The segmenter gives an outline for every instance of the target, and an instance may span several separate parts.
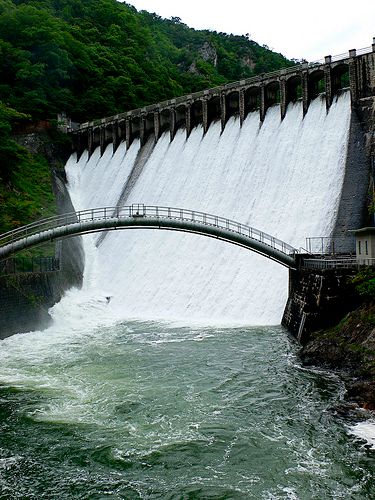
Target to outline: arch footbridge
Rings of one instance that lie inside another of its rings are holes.
[[[142,229],[146,228],[179,231],[198,234],[210,237],[240,246],[269,258],[289,268],[295,268],[295,254],[299,252],[290,245],[262,231],[236,221],[202,212],[179,208],[135,204],[128,206],[95,208],[47,218],[0,235],[0,261],[22,250],[33,247],[45,242],[73,236],[103,231],[122,229]]]

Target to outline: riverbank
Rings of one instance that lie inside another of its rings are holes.
[[[361,306],[344,317],[339,324],[332,328],[315,332],[300,353],[304,365],[314,365],[338,371],[345,381],[347,390],[346,398],[349,403],[355,403],[362,409],[375,410],[375,301],[363,302]]]

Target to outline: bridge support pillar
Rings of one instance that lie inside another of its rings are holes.
[[[368,88],[367,79],[368,81],[366,67],[367,66],[365,62],[362,58],[358,58],[356,61],[356,68],[357,72],[356,75],[357,79],[357,83],[358,99],[363,98],[368,96]],[[349,79],[350,77],[350,66],[349,68]]]
[[[266,113],[266,90],[264,85],[261,85],[260,90],[260,120],[262,124],[264,120]]]
[[[308,110],[310,102],[309,88],[308,75],[308,70],[307,72],[306,70],[302,72],[302,90],[303,110],[303,116],[305,116]]]
[[[160,117],[160,113],[161,112],[158,111],[154,112],[154,129],[155,141],[156,143],[159,139],[161,134]]]
[[[285,78],[281,78],[283,79],[280,79],[280,103],[281,119],[283,120],[286,114],[287,106],[287,97],[286,82]]]
[[[244,89],[241,89],[239,92],[239,108],[240,122],[241,127],[245,119],[245,93]]]
[[[209,126],[208,107],[208,103],[207,99],[204,99],[202,103],[202,109],[203,121],[203,125],[204,135],[208,130]]]
[[[88,152],[88,157],[89,159],[92,155],[94,150],[94,132],[92,128],[91,127],[88,131],[88,142],[87,146]]]
[[[131,118],[127,118],[125,128],[126,126],[125,136],[126,144],[126,148],[129,149],[132,142],[133,141],[132,126]]]
[[[185,114],[186,132],[186,138],[189,138],[192,128],[191,106],[191,103],[188,103],[186,107]]]
[[[357,51],[353,50],[355,51],[350,51],[349,53],[351,57],[349,63],[349,81],[351,96],[352,103],[355,104],[358,102],[359,96],[358,80],[357,63],[355,56]]]
[[[112,128],[112,137],[113,149],[113,153],[115,153],[121,141],[120,134],[120,129],[118,120],[117,120],[113,123]]]
[[[171,109],[170,112],[170,141],[172,142],[175,136],[176,132],[176,111],[173,109]]]
[[[324,75],[325,87],[326,107],[327,111],[328,111],[332,103],[332,78],[331,63],[332,59],[331,56],[326,56],[325,58]]]
[[[106,148],[106,130],[104,125],[102,125],[99,130],[99,137],[100,153],[101,157],[104,153]]]
[[[221,124],[221,130],[223,131],[225,127],[227,119],[226,99],[226,96],[224,92],[223,91],[220,95],[220,104]]]
[[[141,148],[145,143],[147,138],[146,135],[146,120],[145,115],[141,115],[140,119],[139,120],[139,125],[140,129],[139,130],[140,138],[140,142]]]

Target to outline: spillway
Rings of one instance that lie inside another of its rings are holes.
[[[201,126],[195,127],[187,140],[184,129],[179,130],[171,143],[167,132],[155,143],[142,148],[136,139],[128,149],[123,142],[113,155],[111,145],[100,158],[99,147],[90,158],[84,153],[77,164],[74,154],[66,166],[71,198],[76,210],[102,206],[138,203],[186,208],[211,213],[245,223],[271,234],[298,248],[304,246],[306,237],[329,235],[334,226],[344,176],[350,120],[350,94],[345,93],[336,99],[327,114],[324,99],[319,97],[312,102],[304,118],[300,101],[290,105],[283,121],[278,105],[268,109],[264,123],[260,125],[258,113],[250,113],[241,127],[238,119],[231,118],[222,133],[220,122],[213,123],[205,135]],[[154,230],[129,230],[84,237],[88,264],[85,274],[83,292],[92,299],[112,296],[104,314],[114,320],[133,319],[159,319],[191,323],[224,325],[231,324],[267,325],[280,323],[287,296],[287,270],[275,263],[244,249],[196,235]]]

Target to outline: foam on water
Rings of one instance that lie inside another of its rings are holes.
[[[370,421],[360,422],[354,425],[349,428],[350,432],[362,440],[373,449],[375,449],[375,420],[368,420]]]
[[[171,143],[167,132],[158,141],[128,197],[127,204],[136,203],[181,207],[224,216],[263,230],[297,247],[304,246],[306,237],[329,234],[334,224],[344,173],[350,116],[350,94],[345,94],[335,101],[327,115],[323,99],[318,98],[311,103],[308,113],[303,120],[301,103],[290,105],[284,121],[279,120],[279,106],[269,109],[264,122],[260,127],[258,113],[250,113],[241,128],[238,119],[230,119],[222,134],[220,122],[212,124],[205,136],[201,126],[196,127],[186,141],[185,130],[179,130]],[[195,235],[152,230],[130,230],[110,232],[97,248],[95,280],[90,282],[93,296],[103,296],[104,291],[113,297],[108,307],[114,319],[145,318],[211,324],[276,324],[280,322],[287,295],[288,270],[275,263],[246,250],[221,242]],[[72,159],[66,167],[73,201],[77,209],[114,205],[118,201],[121,191],[129,176],[139,148],[139,142],[135,142],[127,152],[123,143],[112,158],[110,145],[101,159],[97,150],[88,162],[84,155],[77,164]],[[93,236],[90,241],[96,242],[99,236]]]

